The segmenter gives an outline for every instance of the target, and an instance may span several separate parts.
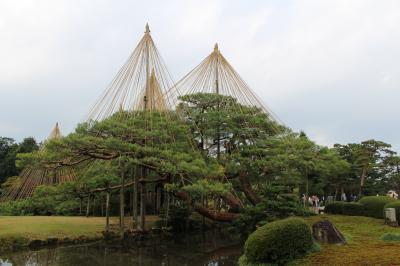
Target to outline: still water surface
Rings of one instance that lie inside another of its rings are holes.
[[[128,248],[117,245],[112,245],[101,242],[78,246],[60,247],[49,249],[44,249],[37,251],[22,251],[0,256],[0,266],[15,266],[30,265],[35,266],[48,265],[57,266],[62,265],[75,266],[110,265],[114,266],[137,265],[143,266],[154,265],[164,265],[168,266],[183,265],[195,266],[200,265],[218,266],[223,265],[237,265],[237,261],[241,254],[243,245],[238,238],[219,232],[209,232],[205,233],[156,237],[146,241],[139,245],[135,245]]]

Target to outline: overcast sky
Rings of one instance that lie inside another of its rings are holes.
[[[215,42],[219,43],[220,50],[250,86],[286,125],[295,130],[303,130],[320,145],[355,142],[373,138],[390,143],[400,152],[399,125],[400,104],[400,0],[327,0],[219,1],[213,0],[187,1],[45,0],[0,0],[0,136],[7,136],[18,140],[31,135],[40,141],[47,137],[57,120],[64,135],[74,130],[77,123],[81,122],[143,35],[145,23],[149,22],[153,38],[176,82],[212,51]]]

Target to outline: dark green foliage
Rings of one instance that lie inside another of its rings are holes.
[[[38,146],[34,138],[30,137],[24,139],[21,143],[17,143],[11,138],[0,137],[0,184],[4,182],[8,177],[15,176],[19,174],[19,172],[16,166],[17,153],[28,153],[33,151],[38,150]]]
[[[189,207],[185,205],[181,206],[175,205],[171,205],[170,207],[165,210],[161,212],[160,216],[162,219],[157,222],[156,226],[159,227],[170,227],[172,231],[179,232],[183,232],[190,228],[190,223],[189,218],[191,214],[191,211]]]
[[[338,201],[339,202],[334,202],[330,203],[325,206],[324,212],[328,214],[343,214],[343,208],[344,202]]]
[[[397,200],[390,197],[384,196],[367,196],[360,199],[358,202],[364,206],[364,215],[368,217],[372,217],[382,219],[384,216],[384,208],[386,204],[392,202],[393,202]]]
[[[400,221],[400,200],[399,200],[392,202],[388,203],[384,206],[385,210],[387,208],[394,208],[396,213],[396,219],[399,223]]]
[[[386,233],[381,236],[381,240],[385,241],[389,241],[400,242],[400,234],[394,233]]]
[[[254,263],[274,263],[282,265],[294,259],[301,257],[310,251],[313,245],[312,233],[308,225],[302,220],[298,218],[288,218],[286,219],[270,223],[259,228],[248,237],[244,247],[244,254],[249,262]]]
[[[35,191],[31,199],[29,198],[21,200],[5,202],[0,203],[0,215],[10,215],[14,216],[25,215],[78,215],[79,201],[75,193],[73,184],[69,183],[65,183],[57,186],[39,186]]]
[[[282,187],[271,187],[269,186],[264,188],[263,192],[264,200],[255,206],[246,206],[242,211],[241,216],[232,224],[237,231],[246,236],[255,230],[258,226],[266,224],[268,222],[289,217],[290,216],[309,216],[314,214],[303,207],[298,201],[296,196],[292,194],[282,193],[280,192],[285,192]]]
[[[364,207],[362,204],[353,202],[345,202],[342,207],[343,215],[356,216],[363,216],[364,214]]]

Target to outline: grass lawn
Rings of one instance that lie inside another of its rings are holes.
[[[0,216],[0,238],[15,237],[24,237],[30,239],[41,239],[43,240],[50,236],[61,238],[69,237],[70,238],[76,238],[82,235],[90,237],[100,236],[105,226],[105,217],[78,217],[56,216]],[[120,220],[116,217],[112,217],[110,223],[112,228],[117,228]],[[151,226],[152,224],[157,218],[156,216],[147,216],[148,226]],[[130,227],[131,217],[125,217],[126,226]]]
[[[344,235],[349,243],[342,245],[321,245],[321,252],[310,254],[305,258],[295,263],[301,265],[400,265],[400,242],[385,242],[379,238],[385,233],[396,233],[400,234],[400,227],[396,228],[384,225],[383,220],[365,217],[334,215],[320,215],[304,219],[311,225],[315,222],[326,218],[332,222]]]

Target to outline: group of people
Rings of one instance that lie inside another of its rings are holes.
[[[327,203],[335,201],[334,196],[328,196],[325,203],[325,196],[322,196],[321,199],[316,195],[308,196],[304,194],[302,196],[303,205],[312,207],[317,208],[321,206],[324,206],[326,202]],[[354,194],[350,194],[348,197],[344,192],[340,195],[340,200],[343,201],[350,201],[355,202],[358,200],[358,196]],[[387,194],[387,196],[397,199],[399,198],[399,194],[397,194],[395,190],[390,190]]]
[[[316,195],[308,196],[307,197],[304,193],[302,199],[305,207],[306,206],[307,202],[309,206],[316,207],[320,207],[320,200],[318,196]],[[324,201],[324,197],[321,198],[323,198],[322,201]]]

